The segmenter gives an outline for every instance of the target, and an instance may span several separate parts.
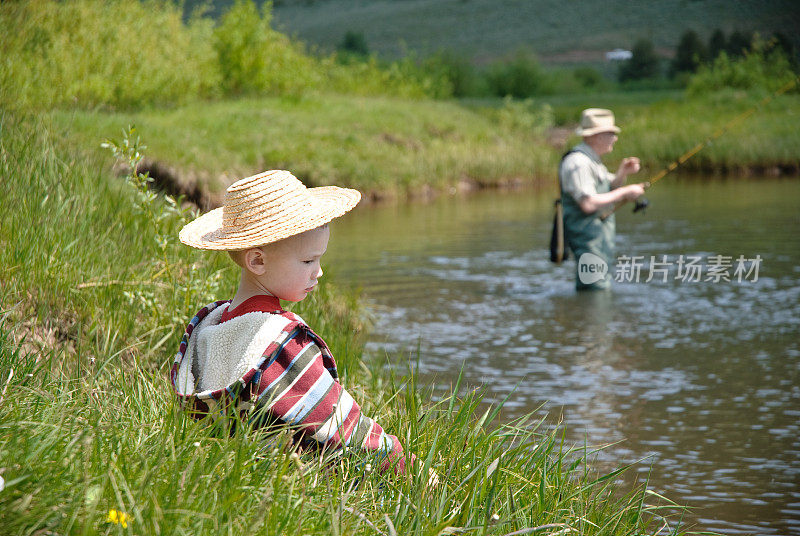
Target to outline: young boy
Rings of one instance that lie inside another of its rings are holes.
[[[197,415],[212,414],[221,407],[232,407],[242,414],[284,422],[299,430],[302,443],[328,448],[361,449],[374,452],[382,458],[381,468],[404,472],[406,461],[400,441],[360,411],[360,407],[339,383],[335,361],[325,342],[297,315],[282,309],[279,300],[301,301],[313,290],[322,274],[320,259],[326,250],[329,238],[328,222],[348,212],[359,202],[361,194],[355,190],[331,186],[308,189],[288,171],[268,171],[236,182],[227,189],[223,207],[212,211],[187,224],[180,232],[180,241],[199,249],[226,250],[241,269],[239,287],[232,301],[220,301],[207,305],[188,323],[171,371],[171,381],[180,400]]]

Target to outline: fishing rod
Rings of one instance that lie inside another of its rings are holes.
[[[715,131],[710,137],[696,145],[660,171],[648,181],[642,183],[643,188],[647,190],[655,183],[687,161],[705,147],[724,134],[729,130],[752,115],[760,108],[768,104],[771,100],[793,88],[797,83],[800,78],[796,77],[770,95],[764,98],[755,105],[735,117],[730,121]],[[645,210],[649,205],[649,201],[642,196],[635,200],[634,213]],[[600,217],[601,221],[605,221],[609,217],[620,207],[626,202],[624,201],[615,205],[611,211]]]

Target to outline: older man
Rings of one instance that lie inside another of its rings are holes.
[[[592,108],[583,111],[577,134],[583,137],[583,142],[575,146],[562,159],[559,170],[564,227],[567,242],[576,259],[576,289],[581,290],[609,289],[614,258],[615,224],[614,215],[609,213],[618,202],[635,200],[645,192],[642,184],[624,185],[628,175],[640,171],[640,160],[635,157],[624,158],[616,174],[611,174],[599,158],[612,151],[620,130],[615,124],[614,116],[611,110]]]

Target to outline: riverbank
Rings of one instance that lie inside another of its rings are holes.
[[[496,425],[500,407],[483,414],[479,395],[447,395],[433,403],[428,387],[417,385],[413,374],[402,380],[387,376],[379,364],[361,361],[363,322],[356,297],[326,285],[295,309],[331,344],[344,383],[364,405],[364,410],[400,437],[406,448],[439,473],[441,482],[435,489],[425,488],[426,469],[402,479],[365,469],[366,459],[354,452],[338,461],[280,447],[279,441],[263,443],[253,434],[222,435],[192,421],[176,407],[166,376],[185,321],[200,305],[232,293],[237,277],[224,254],[204,255],[178,244],[175,236],[186,214],[111,175],[107,157],[89,154],[53,132],[36,117],[5,113],[0,130],[0,171],[6,180],[2,195],[3,221],[0,237],[5,253],[0,262],[0,431],[0,525],[5,533],[118,533],[123,525],[136,534],[237,533],[439,534],[443,531],[503,534],[517,530],[557,530],[594,534],[655,534],[678,509],[641,484],[623,489],[614,484],[619,471],[601,475],[592,469],[593,448],[566,445],[559,431],[541,431],[530,417]]]
[[[540,128],[519,128],[520,122],[536,127],[537,111],[511,106],[477,112],[446,101],[328,95],[316,95],[299,98],[260,98],[200,103],[169,109],[153,109],[126,113],[61,111],[51,112],[53,123],[79,146],[99,148],[100,138],[118,133],[129,124],[135,124],[147,141],[149,158],[172,174],[180,183],[199,183],[213,193],[234,180],[267,169],[290,169],[309,186],[337,184],[358,188],[367,198],[378,199],[413,197],[524,182],[533,182],[551,166],[553,156],[544,139],[545,117]]]
[[[63,136],[98,156],[100,140],[134,123],[147,141],[150,173],[178,193],[191,193],[196,185],[212,205],[218,203],[218,195],[232,180],[271,168],[289,168],[310,186],[341,184],[360,189],[367,199],[377,200],[427,197],[492,188],[554,187],[554,171],[561,153],[576,141],[574,120],[585,106],[607,106],[614,109],[623,132],[614,152],[605,159],[612,170],[624,155],[637,155],[643,160],[642,180],[654,174],[759,102],[760,95],[734,93],[690,99],[675,91],[642,95],[613,93],[578,99],[571,97],[524,103],[467,103],[375,97],[318,95],[295,98],[263,98],[197,103],[179,107],[128,112],[53,111],[49,116]],[[800,95],[782,95],[739,123],[682,165],[681,170],[711,174],[797,175],[800,171],[800,137],[791,118],[800,116]]]

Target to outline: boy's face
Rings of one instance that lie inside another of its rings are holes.
[[[318,278],[322,276],[323,272],[320,266],[320,258],[326,251],[330,235],[330,228],[326,225],[260,248],[264,255],[265,269],[264,273],[256,276],[261,286],[271,294],[281,299],[294,302],[302,301],[317,284]]]

